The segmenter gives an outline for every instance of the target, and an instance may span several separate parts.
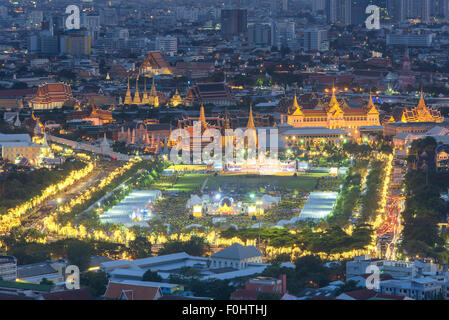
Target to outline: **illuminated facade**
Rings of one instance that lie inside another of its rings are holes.
[[[150,105],[156,107],[160,107],[160,101],[161,97],[159,96],[159,92],[157,92],[153,76],[152,86],[151,90],[149,94],[147,93],[146,84],[146,80],[145,78],[144,91],[141,97],[138,87],[138,81],[139,77],[137,75],[136,82],[136,89],[134,93],[134,97],[132,97],[129,82],[129,77],[128,80],[128,84],[127,91],[125,95],[124,102],[125,105],[132,105],[130,104],[139,105]]]
[[[444,119],[440,112],[441,111],[431,109],[426,106],[423,96],[423,92],[421,92],[420,100],[417,106],[413,108],[409,109],[405,107],[402,114],[401,118],[401,122],[405,123],[416,122],[434,122],[441,123]]]
[[[39,141],[35,139],[31,140],[28,134],[0,134],[0,138],[1,156],[4,161],[8,161],[12,163],[30,166],[40,166],[43,158],[52,158],[54,157],[49,147],[45,136]],[[37,142],[41,142],[43,144],[35,143]]]
[[[237,104],[237,100],[231,88],[225,83],[221,82],[219,83],[199,83],[192,87],[188,89],[188,91],[185,100],[186,105],[203,104],[213,104],[217,106],[232,106]]]
[[[48,83],[50,84],[39,85],[36,96],[30,100],[30,104],[33,109],[48,109],[61,108],[67,101],[74,100],[71,90],[70,86],[64,83]]]
[[[112,115],[111,111],[101,109],[96,107],[94,103],[91,102],[90,109],[80,110],[74,111],[66,115],[67,121],[77,120],[90,121],[94,125],[98,126],[114,122],[115,121]]]
[[[364,108],[356,109],[352,109],[344,103],[339,103],[337,100],[334,88],[330,102],[328,104],[324,104],[322,109],[304,109],[299,105],[295,94],[293,104],[292,113],[287,116],[287,123],[295,127],[324,127],[330,129],[356,129],[362,126],[376,126],[380,125],[379,116],[379,112],[374,104],[371,95],[368,103]]]
[[[143,147],[155,153],[159,152],[159,148],[164,144],[160,135],[155,136],[154,133],[149,133],[146,125],[144,121],[139,121],[134,122],[130,127],[129,125],[126,129],[123,125],[118,133],[118,141],[127,143],[125,145],[132,145],[136,146]]]
[[[172,75],[172,72],[170,66],[165,59],[163,55],[159,52],[155,51],[156,52],[150,52],[145,59],[139,69],[139,74],[152,77],[156,75]]]
[[[183,100],[179,93],[177,89],[176,90],[174,94],[170,100],[170,105],[174,107],[176,107],[181,104],[183,104]]]

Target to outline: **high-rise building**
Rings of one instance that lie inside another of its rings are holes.
[[[44,34],[40,36],[40,53],[45,54],[58,54],[59,52],[59,44],[58,37],[54,35],[48,34]]]
[[[296,40],[296,33],[295,22],[290,20],[284,20],[286,21],[281,21],[273,23],[272,26],[271,37],[272,35],[272,46],[275,46],[279,48],[284,47],[289,47],[292,49],[293,44]]]
[[[280,11],[280,1],[278,0],[270,0],[270,11],[271,15],[277,15]]]
[[[445,8],[448,8],[448,0],[388,0],[387,7],[389,11],[393,12],[394,20],[401,22],[405,22],[410,19],[418,19],[425,23],[429,23],[433,21],[432,17],[437,17],[446,19],[449,13]]]
[[[432,0],[420,0],[418,4],[418,12],[417,16],[421,19],[421,21],[425,23],[429,23],[430,22],[431,12],[431,4]]]
[[[41,25],[43,21],[43,11],[38,10],[34,10],[30,12],[28,16],[28,23],[34,28],[40,28]]]
[[[320,29],[316,28],[312,28],[304,30],[304,51],[322,51],[326,49],[325,42],[326,44],[327,38],[327,30]]]
[[[366,10],[369,5],[375,5],[381,8],[381,19],[383,20],[387,15],[387,0],[325,0],[325,11],[327,18],[327,22],[333,24],[356,25],[363,25],[368,17]],[[398,7],[397,0],[394,4],[395,7]],[[390,1],[390,7],[394,6]]]
[[[357,25],[362,25],[365,23],[366,19],[368,16],[366,13],[366,8],[370,5],[372,1],[368,0],[351,0],[351,11],[350,16],[351,14],[351,20],[350,24]]]
[[[170,36],[166,36],[164,37],[156,37],[156,51],[159,51],[166,55],[172,56],[176,55],[178,50],[177,43],[177,37]]]
[[[37,54],[56,55],[59,54],[59,40],[57,35],[52,35],[48,29],[37,34],[30,36],[28,43],[28,49],[30,53]]]
[[[272,43],[271,25],[268,23],[254,23],[248,25],[248,40],[249,44],[256,46],[260,46],[264,47],[266,46],[270,46]]]
[[[60,37],[60,52],[64,54],[64,53],[69,54],[75,56],[82,56],[91,54],[91,38],[87,31],[79,30],[72,30],[74,31],[69,31]]]
[[[342,23],[345,25],[349,25],[353,24],[352,19],[352,12],[353,0],[342,0],[340,4],[340,12]]]
[[[312,2],[312,10],[315,14],[316,13],[320,11],[325,11],[326,5],[326,0],[315,0],[313,1]]]
[[[116,10],[113,8],[102,8],[104,9],[100,10],[100,21],[101,25],[106,26],[114,26],[118,25],[118,16]]]
[[[333,24],[340,24],[351,25],[351,18],[352,0],[326,0],[325,9],[326,14],[327,18],[327,22]]]
[[[431,11],[431,16],[436,18],[440,20],[447,21],[449,16],[449,0],[433,0],[430,7]]]
[[[95,42],[98,38],[100,30],[100,16],[98,15],[83,15],[81,21],[81,27],[85,28],[88,32],[92,42],[93,45]]]
[[[221,12],[221,28],[223,36],[228,39],[231,39],[235,37],[246,38],[248,33],[247,24],[247,9],[222,9]]]
[[[394,46],[415,47],[430,47],[432,44],[433,34],[387,34],[386,41],[387,46]]]
[[[7,18],[8,16],[8,8],[5,6],[0,6],[0,18]]]
[[[336,23],[337,23],[339,18],[338,11],[338,6],[339,0],[326,0],[325,6],[325,10],[327,19],[327,22],[331,24]]]

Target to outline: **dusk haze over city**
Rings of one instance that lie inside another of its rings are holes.
[[[449,298],[449,0],[0,0],[0,303],[3,313],[41,309],[50,316],[62,302],[35,302],[32,308],[24,307],[33,300],[75,300],[98,304],[94,309],[114,314],[125,307],[118,301],[101,306],[106,300],[146,300],[141,311],[169,319],[245,318],[276,319],[307,312],[350,312],[343,304],[353,300],[385,305],[388,301],[439,300],[440,304]],[[364,311],[381,317],[386,309],[366,307]],[[411,311],[417,303],[395,307],[391,309]],[[77,314],[84,309],[71,307]],[[352,312],[358,320],[363,314]],[[332,308],[320,307],[333,302]]]

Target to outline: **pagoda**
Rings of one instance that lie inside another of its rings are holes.
[[[415,108],[409,109],[405,107],[403,110],[401,117],[401,121],[405,123],[414,122],[435,122],[439,123],[443,122],[443,117],[440,112],[440,111],[429,108],[426,106],[423,95],[423,91],[422,90],[418,104]]]
[[[136,82],[136,89],[132,103],[138,105],[140,105],[142,102],[140,98],[140,96],[138,88],[138,81],[139,77],[137,75]]]
[[[179,105],[183,103],[183,101],[180,95],[179,94],[178,90],[176,88],[176,90],[170,101],[170,103],[173,107],[177,107]]]
[[[152,85],[152,86],[149,97],[149,104],[155,107],[159,107],[159,99],[158,94],[156,90],[154,78],[153,76]]]
[[[128,78],[128,82],[127,91],[125,96],[124,103],[126,105],[131,105],[132,103],[132,98],[130,89],[129,76]]]

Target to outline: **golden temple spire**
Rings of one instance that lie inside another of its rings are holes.
[[[176,90],[170,101],[172,106],[175,107],[176,107],[181,104],[182,104],[182,99],[180,95],[179,94],[178,89],[176,89]]]
[[[340,106],[339,105],[339,104],[337,100],[335,92],[336,92],[336,90],[333,86],[332,91],[332,95],[331,99],[329,103],[329,106],[332,107],[336,105]]]
[[[255,129],[255,126],[253,117],[252,108],[252,104],[250,104],[249,116],[247,125],[247,129]]]
[[[200,114],[199,120],[201,124],[201,128],[204,129],[208,126],[207,125],[205,114],[203,103],[202,105],[201,103]]]
[[[136,90],[134,95],[133,104],[141,104],[140,94],[139,93],[138,86],[138,82],[139,76],[137,76],[136,79]]]
[[[224,129],[230,129],[229,119],[228,116],[228,111],[226,107],[225,112],[225,118]]]
[[[149,97],[147,92],[146,77],[144,80],[144,92],[142,98],[142,104],[148,104],[149,102]]]
[[[427,107],[424,100],[423,95],[423,90],[421,89],[420,99],[418,104],[417,107],[419,109],[427,109]]]
[[[149,98],[149,103],[154,106],[157,107],[159,107],[159,98],[156,90],[154,76],[152,79],[152,87],[150,91]]]
[[[298,108],[300,108],[299,104],[298,104],[296,92],[295,90],[293,105],[293,109],[296,110]]]
[[[296,91],[295,92],[293,104],[293,111],[292,115],[299,116],[304,116],[304,113],[303,113],[299,104],[297,100]]]
[[[370,95],[369,99],[368,104],[366,107],[367,112],[372,114],[377,113],[375,114],[379,114],[379,112],[376,106],[373,101],[372,94],[370,91]]]
[[[130,88],[129,75],[128,78],[128,84],[126,93],[124,101],[124,104],[128,104],[128,105],[132,104],[132,98]]]

